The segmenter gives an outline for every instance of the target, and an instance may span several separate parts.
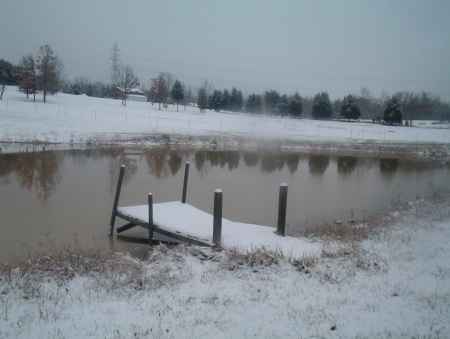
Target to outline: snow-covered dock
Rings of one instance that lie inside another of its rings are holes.
[[[222,218],[221,203],[221,190],[215,191],[214,215],[210,214],[185,203],[188,171],[189,166],[187,162],[186,167],[182,201],[178,201],[153,204],[152,193],[148,197],[148,204],[135,206],[118,207],[124,167],[121,168],[113,209],[109,234],[113,234],[116,217],[125,220],[129,223],[117,228],[117,234],[137,226],[143,227],[149,230],[149,243],[153,241],[156,233],[173,239],[177,241],[205,246],[215,246],[227,249],[234,248],[245,251],[263,247],[268,250],[282,251],[285,256],[296,258],[319,251],[321,245],[303,238],[284,236],[285,211],[281,220],[283,225],[277,229],[265,226],[235,222]],[[287,186],[283,186],[282,191],[287,193]]]

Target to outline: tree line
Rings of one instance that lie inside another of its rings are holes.
[[[169,103],[177,104],[177,110],[179,103],[186,105],[196,105],[201,111],[212,110],[217,112],[244,113],[255,115],[265,115],[296,118],[333,119],[345,119],[349,120],[368,119],[393,124],[411,124],[413,120],[422,119],[450,120],[450,103],[441,101],[439,97],[426,92],[418,93],[407,91],[400,91],[390,95],[384,93],[375,98],[366,87],[362,87],[359,94],[349,94],[342,99],[338,98],[331,102],[328,92],[321,92],[311,97],[303,97],[297,92],[289,96],[274,90],[268,90],[263,93],[250,93],[246,99],[238,88],[218,90],[212,88],[212,84],[206,80],[197,89],[187,86],[167,72],[161,72],[158,77],[152,79],[149,91],[142,87],[149,102],[158,104],[159,109]],[[116,83],[110,84],[98,81],[91,83],[87,77],[78,77],[71,81],[64,80],[62,76],[63,64],[49,45],[44,45],[39,48],[36,58],[31,54],[23,56],[17,66],[0,59],[0,100],[7,85],[18,85],[21,91],[29,96],[41,92],[45,103],[47,94],[54,94],[60,91],[74,95],[84,94],[95,97],[107,97],[112,88],[119,87],[122,93],[122,104],[126,105],[128,94],[141,83],[130,65],[121,66],[117,71]]]
[[[0,80],[1,84],[0,99],[2,99],[6,85],[18,85],[21,92],[27,94],[27,98],[32,94],[35,101],[35,94],[39,92],[43,93],[43,100],[45,104],[48,94],[55,94],[60,90],[63,67],[63,63],[53,51],[49,44],[41,45],[35,59],[31,53],[22,57],[18,65],[14,65],[3,59],[0,60]]]

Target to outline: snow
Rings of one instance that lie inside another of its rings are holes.
[[[72,144],[125,143],[150,145],[155,142],[145,137],[157,134],[169,135],[172,142],[176,141],[178,136],[182,136],[190,145],[203,144],[200,137],[209,137],[207,143],[223,143],[227,146],[241,145],[242,139],[255,140],[254,145],[261,146],[261,140],[277,141],[284,140],[299,142],[368,143],[431,143],[450,144],[450,134],[448,125],[416,121],[414,127],[390,126],[361,122],[322,121],[302,119],[291,119],[264,116],[259,117],[242,114],[232,114],[209,111],[202,115],[196,107],[187,106],[185,111],[182,105],[176,113],[176,106],[170,104],[167,109],[158,110],[158,105],[144,102],[127,102],[127,107],[121,106],[120,100],[87,97],[83,95],[78,96],[65,94],[50,96],[47,103],[42,103],[41,95],[37,95],[36,102],[17,91],[16,87],[7,86],[3,99],[0,103],[0,142],[27,142],[68,143]],[[232,141],[237,138],[241,140]]]
[[[91,337],[114,338],[145,337],[166,338],[311,338],[409,338],[414,337],[448,338],[450,331],[450,245],[450,223],[447,211],[443,218],[434,218],[434,212],[417,218],[414,205],[406,212],[399,213],[390,227],[361,242],[361,248],[352,254],[335,257],[323,257],[313,266],[296,266],[286,260],[280,259],[271,263],[234,260],[230,252],[220,252],[192,247],[169,248],[158,246],[145,261],[120,254],[104,273],[94,272],[62,281],[48,280],[21,282],[16,270],[8,281],[3,275],[0,281],[0,338],[68,338]],[[355,244],[335,243],[330,245],[347,249]],[[139,266],[145,271],[136,279],[136,271]]]
[[[264,248],[270,251],[281,251],[285,256],[293,259],[297,259],[307,255],[311,255],[319,253],[321,249],[319,243],[313,242],[303,238],[298,238],[287,236],[280,236],[274,233],[274,229],[271,227],[235,222],[222,218],[222,241],[221,246],[225,249],[237,249],[242,252],[250,251],[255,248]],[[161,228],[169,231],[175,234],[187,235],[212,245],[213,216],[190,205],[176,201],[174,202],[161,203],[153,205],[153,213],[154,223]],[[148,223],[148,205],[140,205],[138,206],[119,207],[118,211],[124,214],[138,219]]]

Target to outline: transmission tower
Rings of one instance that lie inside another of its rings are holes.
[[[111,49],[111,53],[110,51],[111,56],[109,59],[111,62],[111,66],[110,70],[111,76],[111,82],[113,86],[117,86],[119,83],[120,62],[119,58],[119,54],[120,50],[118,47],[117,43],[115,42],[113,47]]]

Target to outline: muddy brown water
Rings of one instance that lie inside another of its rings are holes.
[[[432,185],[450,189],[450,165],[444,161],[432,161],[425,159],[404,159],[392,157],[363,157],[271,151],[210,151],[172,150],[167,147],[144,150],[98,149],[31,152],[0,154],[0,259],[2,263],[26,257],[48,245],[49,240],[57,244],[78,241],[81,245],[137,253],[146,249],[145,239],[146,231],[138,228],[127,231],[125,237],[107,236],[108,228],[120,164],[127,165],[119,206],[146,204],[148,192],[152,192],[155,203],[181,199],[185,161],[190,161],[190,169],[187,202],[207,212],[212,212],[214,191],[219,188],[223,191],[224,217],[236,221],[272,226],[276,226],[279,186],[282,182],[288,184],[287,233],[294,234],[307,224],[350,219],[352,212],[355,218],[361,218],[386,208],[395,199],[414,200],[417,195],[425,195]],[[122,224],[118,218],[116,227]]]

